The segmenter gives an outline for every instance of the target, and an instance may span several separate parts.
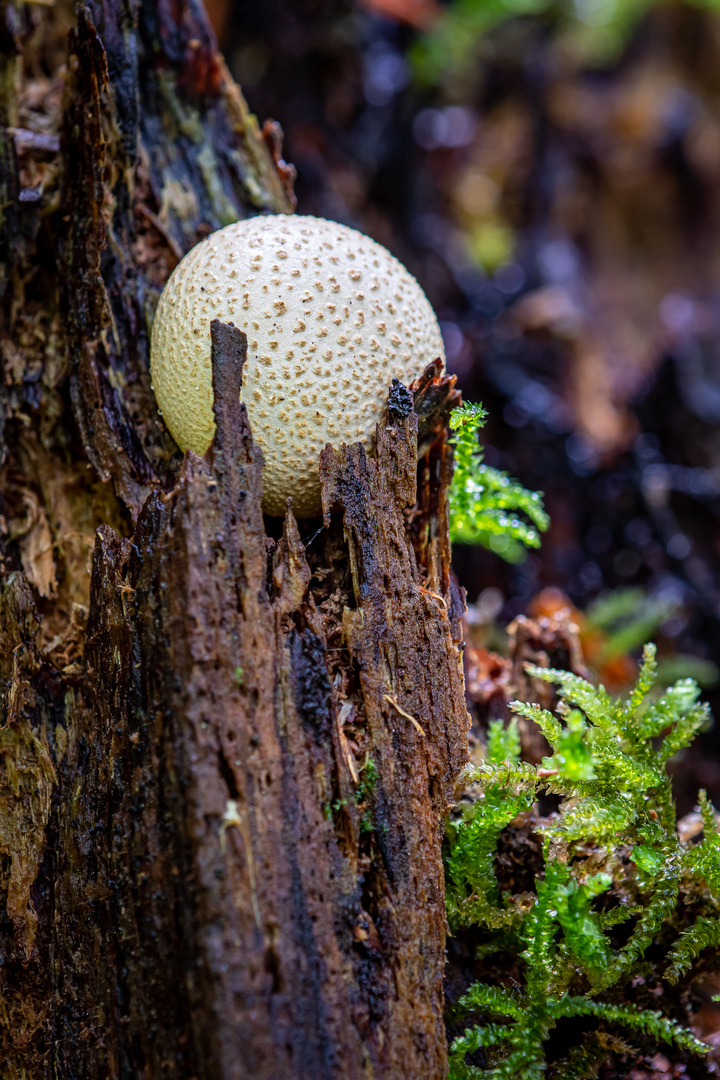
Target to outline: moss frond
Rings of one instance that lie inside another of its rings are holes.
[[[720,920],[717,916],[713,918],[705,917],[699,917],[693,925],[682,932],[668,954],[668,964],[664,976],[674,986],[691,967],[693,962],[705,949],[710,948],[716,949],[720,948]]]
[[[510,562],[521,561],[525,547],[540,547],[540,533],[547,529],[550,521],[543,507],[541,493],[529,492],[506,474],[483,463],[483,455],[478,442],[478,435],[487,414],[482,405],[476,404],[454,409],[449,420],[454,436],[454,473],[449,495],[450,533],[453,541],[474,545],[479,544],[497,553]]]
[[[520,761],[516,722],[491,724],[486,760],[465,770],[465,780],[476,785],[475,798],[453,830],[448,849],[448,909],[451,927],[476,923],[502,939],[502,950],[513,952],[525,975],[516,990],[477,983],[461,998],[454,1009],[484,1013],[490,1022],[471,1027],[451,1048],[451,1077],[533,1078],[545,1075],[545,1041],[560,1018],[594,1016],[606,1024],[701,1054],[708,1048],[674,1020],[611,998],[643,968],[650,945],[670,937],[681,892],[686,912],[695,904],[694,922],[674,938],[667,955],[665,977],[673,983],[685,975],[703,950],[720,948],[720,836],[715,811],[703,792],[699,799],[704,828],[702,841],[692,847],[679,839],[667,761],[708,722],[707,707],[698,703],[699,689],[691,680],[680,680],[658,697],[651,694],[656,670],[654,646],[646,646],[637,684],[623,701],[573,674],[525,665],[530,675],[556,685],[561,702],[556,715],[531,703],[512,703],[513,712],[537,722],[552,749],[539,768]],[[500,895],[495,870],[498,837],[522,809],[529,809],[542,788],[560,796],[559,809],[537,827],[543,841],[544,869],[532,894]],[[557,1077],[585,1075],[584,1062],[601,1060],[605,1036],[601,1033],[595,1041],[570,1049],[567,1059],[552,1066]],[[484,1072],[466,1063],[466,1055],[482,1047],[491,1058]],[[614,928],[633,920],[623,945],[613,935]]]

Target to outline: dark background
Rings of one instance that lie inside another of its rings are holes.
[[[680,654],[715,662],[720,657],[719,491],[720,485],[720,15],[681,3],[653,5],[639,24],[625,29],[608,48],[591,4],[589,22],[563,20],[553,8],[537,16],[502,19],[475,40],[466,61],[437,73],[419,56],[424,28],[437,28],[443,9],[410,0],[376,0],[368,7],[342,0],[218,0],[209,6],[224,52],[255,114],[279,120],[285,132],[285,157],[297,167],[298,212],[332,218],[362,230],[389,248],[418,277],[440,319],[451,369],[468,401],[482,401],[490,413],[484,436],[486,460],[544,493],[552,523],[540,549],[515,566],[480,548],[455,547],[454,566],[461,582],[502,627],[519,613],[544,609],[540,591],[552,586],[581,612],[606,592],[637,586],[667,611],[652,634],[666,660]],[[720,804],[720,736],[717,728],[704,735],[678,768],[679,809],[690,810],[700,785]],[[720,697],[709,665],[704,693],[720,716]]]

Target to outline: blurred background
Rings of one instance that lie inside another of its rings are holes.
[[[720,648],[720,0],[449,0],[212,0],[207,4],[224,53],[255,114],[278,120],[285,131],[284,156],[297,167],[298,212],[335,219],[364,231],[389,248],[418,278],[439,316],[448,358],[466,400],[483,402],[489,412],[484,459],[544,494],[552,524],[539,550],[511,565],[483,548],[455,546],[454,567],[468,594],[473,641],[501,648],[504,626],[520,613],[543,615],[567,606],[580,626],[587,664],[615,690],[631,682],[639,644],[657,640],[666,679],[694,675],[720,718],[717,663]],[[720,730],[716,725],[682,761],[678,774],[680,811],[690,811],[701,785],[720,806]]]

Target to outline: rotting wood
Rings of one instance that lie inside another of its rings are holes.
[[[96,547],[87,654],[91,688],[84,692],[80,723],[97,749],[83,771],[89,800],[73,823],[90,848],[85,857],[104,871],[93,884],[96,916],[76,919],[60,930],[63,980],[85,992],[65,1009],[65,1023],[76,1028],[100,1001],[105,1024],[112,1017],[112,1047],[130,1067],[146,1061],[150,1076],[247,1077],[442,1077],[446,1066],[442,987],[445,934],[444,892],[440,848],[444,818],[468,742],[460,653],[446,609],[423,590],[402,513],[415,494],[417,416],[413,413],[377,432],[377,457],[368,458],[361,446],[324,451],[323,476],[326,525],[337,509],[348,543],[354,595],[341,614],[346,653],[331,678],[323,620],[315,603],[310,569],[291,511],[269,563],[261,510],[260,459],[238,399],[243,334],[215,322],[213,344],[217,433],[208,461],[188,454],[178,485],[168,496],[150,495],[131,542],[102,531]],[[72,908],[74,840],[60,835],[60,903]],[[371,759],[378,774],[361,821],[349,756],[358,753],[355,776]],[[83,1076],[108,1070],[92,1039]],[[354,708],[352,750],[338,720],[349,701]],[[423,723],[425,739],[385,700],[389,696]],[[168,1049],[183,1034],[182,1060],[168,1066]],[[60,1076],[73,1076],[74,1061],[58,1061]]]
[[[3,1080],[143,1078],[443,1077],[447,1065],[441,994],[445,924],[440,845],[442,818],[467,749],[467,724],[460,668],[462,599],[450,576],[445,494],[452,470],[444,426],[459,394],[432,364],[411,394],[397,387],[373,457],[357,447],[324,455],[326,519],[302,538],[290,512],[281,535],[266,536],[260,505],[260,458],[238,400],[242,342],[228,327],[213,329],[218,435],[207,459],[179,455],[157,419],[147,368],[150,318],[159,290],[180,255],[229,216],[291,210],[291,168],[281,161],[277,127],[259,130],[217,54],[201,5],[82,3],[71,35],[64,104],[62,72],[72,5],[60,1],[53,10],[13,3],[12,33],[0,41],[7,76],[1,85],[0,182],[6,206],[2,230],[0,419],[6,424],[0,492],[0,665],[4,679],[0,741],[0,1052]],[[38,69],[55,72],[40,88],[31,82]],[[84,560],[97,528],[90,580]]]
[[[112,478],[117,492],[136,517],[151,487],[169,480],[168,465],[174,448],[170,438],[158,439],[148,368],[149,342],[147,323],[165,280],[180,256],[211,230],[254,211],[292,212],[293,202],[287,188],[287,168],[279,157],[277,134],[272,137],[277,159],[271,161],[256,123],[219,55],[201,2],[190,0],[174,24],[162,11],[162,5],[144,4],[137,8],[132,43],[128,43],[123,6],[110,0],[94,0],[78,7],[78,21],[70,40],[68,95],[61,142],[64,163],[63,206],[71,225],[60,254],[65,275],[64,295],[71,366],[70,386],[75,413],[89,459],[104,479]]]

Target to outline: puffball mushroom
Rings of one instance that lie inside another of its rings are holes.
[[[184,257],[169,278],[159,302],[152,329],[151,372],[154,392],[165,422],[179,447],[204,455],[214,435],[210,321],[231,322],[246,333],[248,345],[241,390],[254,437],[263,454],[263,509],[270,515],[283,516],[290,495],[298,518],[320,514],[319,455],[325,444],[368,443],[382,413],[393,377],[408,384],[444,351],[437,319],[419,284],[385,248],[351,228],[315,217],[279,215],[242,220],[211,234]]]

